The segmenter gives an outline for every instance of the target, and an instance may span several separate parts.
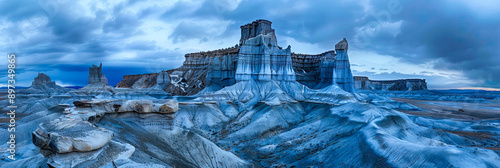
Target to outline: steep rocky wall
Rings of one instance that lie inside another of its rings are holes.
[[[155,85],[157,81],[157,79],[158,73],[151,73],[149,74],[145,74],[129,75],[125,75],[123,78],[119,83],[114,86],[117,88],[149,88]]]
[[[344,37],[344,39],[335,45],[335,48],[337,56],[335,60],[335,64],[334,79],[333,81],[337,83],[341,88],[348,92],[353,92],[353,76],[350,68],[350,64],[347,52],[348,50],[348,44],[346,39]]]
[[[92,67],[89,67],[89,74],[88,81],[89,79],[89,84],[101,84],[108,85],[108,81],[104,74],[102,72],[102,63],[100,63],[100,66],[92,65]]]
[[[213,86],[217,89],[234,84],[236,65],[240,46],[236,45],[237,46],[217,50],[191,53],[185,54],[185,60],[182,66],[178,68],[169,71],[170,77],[170,83],[165,90],[174,95],[192,95],[197,93],[209,85]]]
[[[292,65],[296,75],[296,80],[301,83],[311,88],[317,88],[323,86],[323,84],[320,85],[319,83],[324,83],[326,86],[332,83],[332,76],[331,72],[333,72],[333,68],[335,59],[335,51],[331,50],[333,51],[328,51],[323,53],[314,55],[294,53],[291,54],[292,61]],[[329,75],[327,71],[330,71]]]

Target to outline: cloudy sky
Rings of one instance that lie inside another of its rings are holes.
[[[494,0],[473,1],[469,0],[438,0],[432,1],[398,0],[337,0],[314,1],[304,0],[237,0],[149,1],[131,0],[102,2],[98,0],[88,1],[52,0],[0,0],[0,52],[6,56],[0,58],[0,80],[7,84],[7,54],[13,52],[17,53],[17,86],[29,86],[38,72],[46,73],[60,85],[83,85],[87,84],[88,68],[93,64],[103,63],[103,71],[108,78],[110,85],[118,84],[123,75],[149,73],[179,67],[182,63],[185,53],[218,49],[233,46],[239,42],[240,26],[258,19],[266,19],[272,21],[280,46],[291,45],[293,52],[312,54],[334,49],[334,44],[345,37],[349,42],[349,55],[354,75],[368,76],[372,79],[426,78],[430,89],[469,88],[473,87],[500,88],[500,5],[500,1]]]

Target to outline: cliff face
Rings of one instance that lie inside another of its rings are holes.
[[[192,95],[197,93],[204,89],[208,91],[218,90],[224,87],[232,85],[239,81],[252,80],[265,80],[296,81],[310,88],[319,89],[326,87],[335,82],[343,89],[352,93],[353,80],[347,55],[347,41],[344,39],[335,46],[335,51],[328,51],[321,54],[313,55],[292,53],[289,45],[285,50],[278,46],[274,29],[271,28],[271,22],[266,20],[258,20],[248,24],[241,26],[241,35],[240,44],[233,47],[211,51],[186,54],[184,64],[180,67],[169,71],[170,82],[165,89],[165,91],[174,95]],[[150,74],[143,75],[128,75],[115,87],[134,88],[134,85],[145,87],[151,87],[154,83],[137,84],[146,81],[153,81],[156,77]],[[338,53],[341,53],[338,58]]]
[[[427,90],[427,84],[425,80],[426,79],[410,79],[388,80],[371,80],[367,77],[361,76],[354,76],[354,88],[360,89],[371,90],[378,90],[399,91],[410,91],[423,90]]]
[[[238,62],[236,70],[236,81],[246,81],[250,80],[261,81],[267,81],[271,80],[282,81],[295,81],[295,73],[292,68],[291,51],[290,47],[283,49],[278,48],[276,38],[273,33],[265,35],[264,34],[251,38],[247,39],[242,46],[238,55]]]
[[[129,75],[125,75],[121,81],[117,84],[114,86],[117,88],[148,88],[152,87],[157,84],[157,79],[158,73],[151,73],[149,74],[145,74]]]
[[[92,65],[92,67],[89,67],[89,75],[88,80],[89,78],[89,84],[84,87],[79,89],[79,91],[86,93],[105,92],[111,92],[112,90],[112,88],[108,85],[108,81],[104,74],[102,72],[102,64],[101,62],[100,66]]]
[[[291,53],[292,65],[296,75],[296,80],[304,85],[308,86],[306,87],[317,89],[325,87],[332,84],[333,78],[333,73],[335,65],[335,51],[331,50],[333,51],[328,51],[320,54],[314,55]]]
[[[343,89],[348,92],[353,92],[353,76],[350,67],[350,63],[349,61],[347,52],[348,48],[348,44],[346,39],[344,37],[344,39],[335,45],[335,48],[337,55],[335,62],[334,81],[335,82]]]
[[[169,70],[170,82],[165,90],[174,95],[192,95],[197,93],[207,86],[211,86],[210,89],[217,90],[227,86],[233,85],[235,82],[235,75],[237,59],[240,46],[236,45],[236,46],[228,48],[204,52],[190,53],[185,55],[185,60],[182,66],[173,70]]]

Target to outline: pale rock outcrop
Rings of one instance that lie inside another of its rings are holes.
[[[168,73],[166,72],[168,71],[160,71],[156,77],[156,84],[152,87],[148,89],[147,94],[167,94],[165,91],[165,90],[170,82],[170,78]]]
[[[159,112],[162,113],[174,113],[178,111],[179,109],[179,102],[176,100],[169,100],[163,104],[159,107]]]
[[[49,156],[48,155],[47,164],[48,166],[60,168],[85,167],[102,167],[108,164],[113,164],[115,160],[121,160],[128,159],[134,153],[135,149],[132,145],[125,143],[121,143],[113,140],[101,148],[93,151],[83,152],[60,153],[56,153]],[[139,164],[139,166],[145,167],[143,166]]]
[[[157,77],[156,84],[159,85],[164,85],[170,83],[170,78],[168,73],[166,72],[168,71],[163,71],[159,72],[159,73]]]
[[[238,63],[236,69],[236,81],[247,81],[251,79],[258,81],[268,81],[272,80],[281,81],[295,81],[295,74],[292,67],[291,56],[291,47],[289,46],[285,49],[278,48],[276,38],[273,33],[266,35],[259,35],[244,42],[238,55]]]
[[[79,117],[83,117],[83,120],[88,120],[93,117],[98,116],[102,116],[109,113],[134,112],[139,113],[162,113],[171,114],[177,112],[179,109],[179,103],[177,100],[169,99],[164,99],[152,101],[153,100],[113,100],[103,99],[101,100],[97,99],[92,100],[83,100],[72,102],[76,108],[72,109],[69,109],[68,113],[73,114],[78,114]]]
[[[57,153],[84,152],[95,150],[101,148],[109,142],[113,136],[112,132],[108,130],[94,126],[94,125],[86,121],[81,120],[64,118],[65,119],[58,119],[48,122],[40,124],[37,130],[32,133],[33,137],[33,143],[37,146],[43,149],[51,150]]]

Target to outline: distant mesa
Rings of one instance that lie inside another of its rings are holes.
[[[34,80],[29,88],[26,89],[21,91],[21,93],[63,93],[71,90],[72,89],[65,88],[58,85],[53,81],[51,79],[49,76],[43,73],[38,73],[38,76],[34,78]]]
[[[408,91],[427,90],[427,84],[425,79],[409,79],[387,80],[371,80],[367,77],[363,76],[354,76],[354,86],[356,89],[373,90],[395,91]]]
[[[40,85],[55,84],[55,82],[51,81],[50,77],[43,73],[38,73],[38,76],[34,78],[34,82],[33,80],[32,85]]]

